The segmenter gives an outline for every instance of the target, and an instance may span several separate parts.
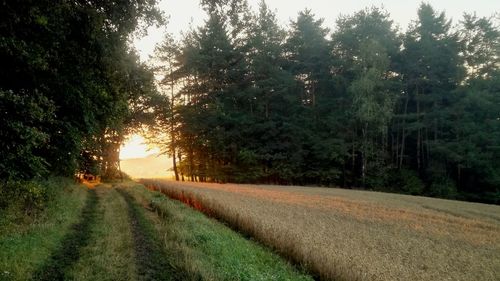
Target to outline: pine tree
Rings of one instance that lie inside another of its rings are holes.
[[[453,96],[452,92],[459,84],[463,75],[462,61],[459,55],[459,46],[457,34],[450,32],[451,22],[447,20],[444,13],[436,13],[429,4],[421,4],[418,13],[418,19],[405,35],[402,59],[404,66],[402,70],[405,85],[404,108],[403,114],[406,122],[402,128],[401,139],[400,165],[404,163],[415,169],[423,176],[426,171],[427,176],[438,185],[445,186],[450,186],[449,178],[445,165],[444,159],[440,159],[438,152],[438,147],[446,133],[442,129],[447,121],[443,113],[443,108],[447,106]]]

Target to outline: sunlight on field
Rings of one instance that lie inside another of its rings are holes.
[[[159,148],[146,144],[146,140],[140,135],[132,135],[124,144],[121,148],[120,153],[120,163],[122,171],[134,178],[171,178],[173,174],[171,170],[172,160],[168,156],[159,154],[160,150]]]
[[[312,271],[330,280],[500,280],[500,206],[383,193],[326,188],[294,187],[196,183],[180,183],[169,181],[145,181],[149,185],[153,184],[166,194],[190,204],[197,203],[199,209],[225,221],[285,255],[305,265]]]
[[[133,178],[172,178],[173,174],[171,170],[172,163],[171,158],[164,155],[150,155],[147,157],[141,158],[137,158],[121,160],[121,170]]]

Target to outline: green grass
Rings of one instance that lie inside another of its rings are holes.
[[[48,183],[55,192],[52,200],[46,202],[44,209],[27,218],[23,212],[14,208],[3,212],[0,221],[0,280],[156,280],[313,280],[309,276],[295,268],[275,253],[233,231],[223,224],[164,196],[160,193],[148,191],[144,186],[133,183],[119,184],[104,184],[91,191],[84,187],[62,180]]]
[[[71,181],[65,181],[59,180],[54,182],[48,181],[44,185],[55,185],[54,189],[56,190],[52,200],[48,202],[47,207],[36,215],[30,218],[24,217],[23,213],[16,209],[6,210],[3,214],[0,224],[0,280],[30,280],[34,271],[43,265],[60,244],[64,237],[70,229],[71,225],[78,221],[81,211],[87,196],[87,189],[81,186],[73,185]]]
[[[142,185],[134,185],[127,190],[139,201],[155,210],[159,216],[151,212],[147,213],[147,217],[154,222],[158,231],[162,236],[164,246],[169,258],[169,263],[179,271],[185,273],[185,280],[312,280],[311,277],[299,271],[280,257],[257,243],[246,239],[241,235],[233,231],[223,224],[200,213],[176,201],[167,198],[160,193],[146,190]]]
[[[95,224],[96,216],[96,211],[98,202],[98,198],[95,190],[89,190],[89,195],[83,208],[78,222],[72,225],[70,229],[61,242],[56,250],[52,254],[50,258],[46,261],[44,265],[35,272],[32,280],[41,281],[68,280],[68,271],[80,258],[81,249],[89,243],[91,236],[91,227]]]
[[[95,188],[100,199],[97,214],[97,219],[91,230],[92,234],[89,244],[83,248],[80,255],[80,259],[68,273],[72,280],[136,280],[135,275],[136,268],[134,261],[132,236],[127,211],[127,205],[123,198],[119,196],[116,190],[104,185]]]

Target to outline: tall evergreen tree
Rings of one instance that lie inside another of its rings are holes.
[[[169,84],[170,97],[162,109],[163,126],[171,139],[167,148],[177,161],[180,175],[188,175],[191,180],[335,185],[350,186],[443,197],[459,197],[492,202],[497,201],[500,172],[493,163],[499,159],[498,86],[498,28],[489,20],[466,15],[459,30],[454,30],[443,13],[437,13],[429,4],[422,4],[418,11],[418,17],[405,34],[400,34],[386,12],[377,8],[364,9],[352,15],[339,18],[331,40],[326,39],[330,31],[308,9],[300,13],[287,32],[280,28],[274,15],[262,0],[257,14],[250,13],[246,0],[213,0],[201,2],[209,17],[203,26],[188,33],[177,47],[166,41],[167,50],[163,53],[166,67],[171,69],[163,82]]]
[[[286,34],[284,30],[278,26],[275,14],[267,7],[266,3],[262,1],[254,24],[249,42],[250,49],[249,58],[249,77],[251,81],[247,101],[250,107],[250,111],[243,130],[246,143],[240,153],[240,165],[243,172],[253,171],[247,179],[274,182],[289,180],[295,176],[292,171],[297,172],[298,162],[289,161],[299,149],[297,141],[286,141],[295,138],[296,132],[290,124],[291,116],[296,115],[300,105],[293,95],[293,77],[283,68],[285,61],[283,49]]]
[[[405,164],[417,170],[421,176],[429,177],[429,181],[434,181],[437,186],[450,186],[446,169],[443,165],[444,161],[435,150],[447,133],[441,130],[447,121],[444,117],[442,108],[448,105],[453,97],[453,91],[459,84],[463,76],[463,64],[459,54],[459,44],[457,34],[450,31],[451,22],[447,20],[444,13],[437,13],[429,4],[421,4],[418,13],[418,20],[413,24],[405,35],[402,59],[405,66],[402,70],[405,87],[403,102],[403,115],[405,119],[405,123],[402,128],[401,136],[400,165]]]
[[[301,149],[296,152],[302,154],[296,159],[301,159],[301,172],[298,176],[300,180],[308,182],[330,182],[339,177],[339,153],[338,149],[339,145],[336,138],[331,136],[334,129],[321,116],[333,109],[329,106],[333,96],[331,66],[331,57],[329,43],[326,37],[330,31],[323,26],[323,19],[315,19],[314,14],[309,10],[301,11],[296,20],[291,23],[291,28],[284,48],[287,61],[286,68],[295,78],[296,84],[296,92],[301,108],[293,122],[300,140]]]

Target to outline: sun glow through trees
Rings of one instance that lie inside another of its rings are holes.
[[[170,178],[172,175],[171,166],[172,160],[168,156],[160,154],[160,148],[147,144],[146,140],[141,135],[133,135],[122,145],[120,153],[121,167],[123,172],[134,178]]]
[[[143,137],[139,135],[133,135],[122,145],[120,153],[120,159],[123,160],[129,159],[144,158],[151,155],[156,154],[160,152],[159,148],[148,145]]]

